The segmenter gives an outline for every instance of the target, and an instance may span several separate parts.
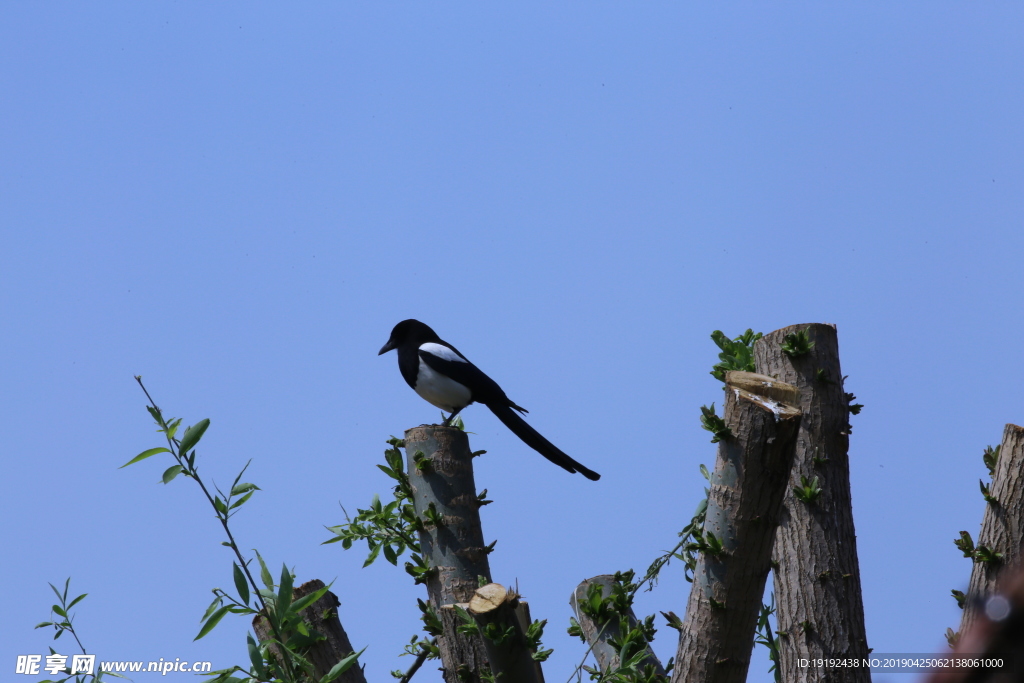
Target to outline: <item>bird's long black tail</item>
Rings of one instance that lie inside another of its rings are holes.
[[[531,426],[510,407],[498,405],[488,405],[487,407],[517,436],[526,444],[538,452],[550,461],[572,473],[578,472],[588,479],[596,481],[600,479],[600,475],[590,470],[574,460],[551,443]]]

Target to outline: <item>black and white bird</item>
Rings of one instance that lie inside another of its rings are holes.
[[[446,425],[464,408],[474,402],[483,404],[518,437],[526,444],[557,465],[572,473],[579,472],[589,480],[598,480],[600,475],[588,469],[561,451],[523,420],[517,412],[524,413],[528,412],[510,400],[496,382],[475,366],[452,345],[442,340],[429,326],[415,319],[407,319],[393,327],[389,340],[380,350],[378,356],[397,349],[399,368],[404,379],[423,399],[444,411],[451,413],[445,420]]]

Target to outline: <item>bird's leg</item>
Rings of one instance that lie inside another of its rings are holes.
[[[461,412],[462,408],[459,408],[452,413],[446,418],[443,421],[443,426],[449,427],[456,416]]]

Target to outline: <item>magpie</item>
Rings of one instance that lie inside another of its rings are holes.
[[[483,404],[521,440],[553,463],[572,473],[578,472],[588,479],[597,481],[600,476],[574,460],[552,444],[517,414],[529,412],[510,400],[496,382],[480,370],[452,345],[442,340],[429,326],[415,319],[407,319],[393,327],[389,340],[379,351],[378,356],[397,349],[399,369],[404,379],[422,399],[451,414],[443,421],[446,426],[464,408],[474,402]]]

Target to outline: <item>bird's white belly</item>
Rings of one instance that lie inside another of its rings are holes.
[[[468,388],[444,375],[436,372],[420,359],[415,390],[419,396],[436,407],[448,412],[455,412],[463,408],[471,402],[471,393]]]

